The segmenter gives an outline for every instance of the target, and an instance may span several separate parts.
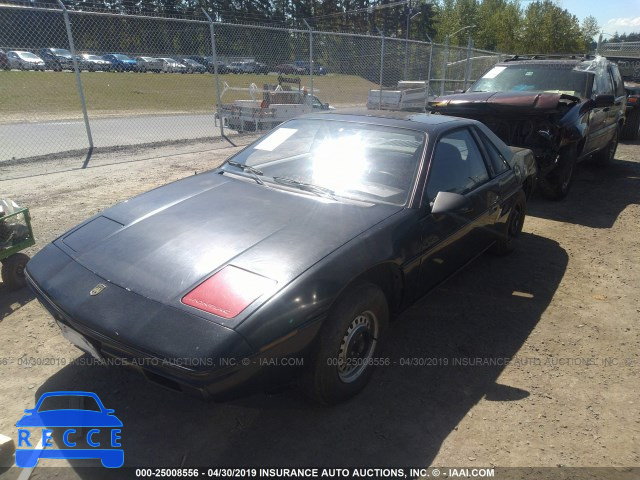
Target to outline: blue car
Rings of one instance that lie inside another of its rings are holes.
[[[122,54],[107,54],[102,56],[103,59],[108,61],[112,64],[112,69],[119,72],[130,71],[137,71],[137,64],[136,60],[131,58],[126,55]]]
[[[91,392],[73,391],[63,391],[46,393],[42,395],[33,409],[25,409],[25,415],[15,424],[19,429],[34,428],[43,428],[68,427],[63,436],[65,445],[69,448],[17,448],[15,453],[16,463],[19,467],[27,468],[34,467],[40,458],[61,459],[100,459],[103,465],[108,468],[118,468],[124,464],[124,450],[115,447],[119,447],[119,428],[123,426],[122,422],[113,414],[114,410],[105,408],[97,395]],[[96,448],[73,448],[76,444],[68,442],[68,433],[76,433],[75,428],[91,428],[87,434],[87,442]],[[101,444],[93,441],[92,432],[99,433],[101,428],[108,429],[118,429],[111,431],[111,439],[110,448],[97,448]],[[82,406],[86,408],[73,408],[69,406],[55,408],[51,406],[63,404],[71,405],[75,401],[78,407]],[[18,447],[24,442],[20,438],[23,434],[19,431]],[[24,443],[29,444],[28,437]]]

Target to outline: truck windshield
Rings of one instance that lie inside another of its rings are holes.
[[[536,92],[562,93],[581,98],[586,97],[588,75],[573,69],[573,65],[553,64],[519,64],[521,65],[496,66],[487,72],[468,91],[475,92],[531,91]]]

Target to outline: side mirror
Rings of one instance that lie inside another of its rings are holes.
[[[458,213],[465,213],[470,209],[471,205],[469,199],[462,195],[456,193],[439,191],[433,203],[431,210],[431,214]]]
[[[595,107],[598,108],[604,108],[613,106],[615,102],[615,98],[614,95],[602,94],[600,95],[596,95],[594,102],[595,102]]]

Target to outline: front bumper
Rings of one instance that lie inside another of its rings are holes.
[[[48,245],[29,262],[25,272],[28,284],[41,304],[57,321],[85,337],[99,354],[106,359],[115,359],[117,364],[129,366],[143,373],[149,380],[169,388],[205,398],[224,399],[255,390],[275,381],[286,381],[296,368],[270,368],[275,364],[264,360],[285,356],[296,349],[295,338],[265,352],[257,352],[235,331],[204,319],[159,303],[112,284],[81,266],[54,245]],[[90,291],[100,284],[107,286],[99,294],[91,295]]]

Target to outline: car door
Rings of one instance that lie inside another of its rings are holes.
[[[589,122],[588,139],[585,148],[585,153],[592,153],[605,147],[613,135],[612,127],[615,127],[615,121],[612,122],[612,114],[615,114],[615,108],[611,107],[594,107],[591,112]],[[596,71],[591,98],[595,101],[596,96],[601,95],[614,95],[614,89],[613,82],[609,68]]]
[[[420,285],[421,293],[425,293],[461,268],[465,264],[489,246],[493,240],[492,235],[486,230],[486,226],[494,223],[498,215],[499,206],[498,183],[490,177],[486,162],[474,136],[468,128],[461,128],[446,133],[438,139],[431,159],[426,186],[422,197],[421,208],[422,216],[419,221],[420,241],[423,252],[420,269]],[[431,210],[438,192],[452,192],[463,196],[466,200],[466,205],[458,210],[434,214]]]

